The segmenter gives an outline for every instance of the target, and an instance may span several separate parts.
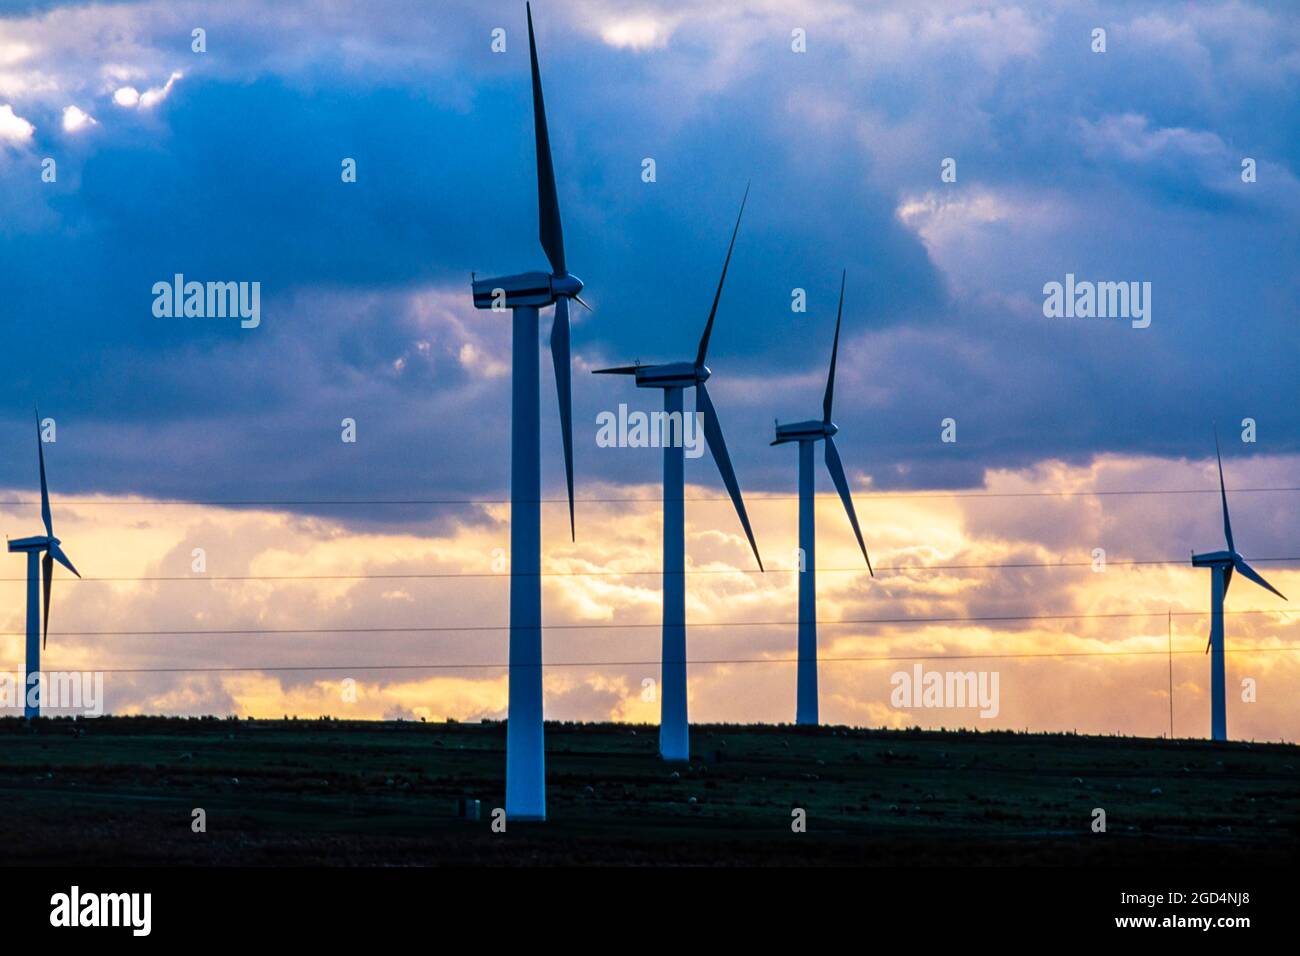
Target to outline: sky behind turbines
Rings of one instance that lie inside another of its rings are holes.
[[[656,568],[658,452],[596,447],[596,414],[659,399],[586,374],[601,366],[693,354],[745,182],[753,185],[710,349],[711,387],[745,495],[794,495],[794,452],[769,448],[773,422],[818,415],[841,269],[848,273],[835,413],[871,556],[881,565],[1084,561],[1096,546],[1119,558],[1170,558],[1221,546],[1213,496],[873,500],[871,492],[1213,488],[1211,421],[1223,429],[1228,488],[1299,486],[1300,279],[1300,18],[1289,3],[631,3],[577,0],[534,6],[568,256],[596,312],[573,311],[578,544],[561,548],[562,506],[544,513],[554,570]],[[9,535],[38,529],[30,416],[35,401],[59,426],[48,460],[61,531],[87,577],[183,574],[200,544],[229,575],[303,566],[487,571],[509,528],[501,505],[319,505],[320,499],[504,499],[508,493],[509,320],[471,307],[468,276],[540,267],[523,3],[10,3],[0,20],[0,298],[8,334],[0,362],[0,478]],[[452,582],[274,584],[59,583],[50,653],[100,666],[109,645],[145,668],[176,660],[176,638],[56,638],[56,632],[109,620],[178,627],[378,625],[455,617],[504,624],[504,582]],[[1189,568],[1126,571],[953,571],[865,582],[847,573],[822,576],[822,613],[866,619],[1206,607],[1209,584]],[[329,698],[307,675],[141,676],[120,683],[131,707],[311,712]],[[302,660],[332,647],[351,662],[503,657],[504,634],[366,637],[204,644],[202,662]],[[950,624],[891,638],[880,625],[823,638],[823,655],[1055,649],[1075,639],[1105,651],[1137,630],[1114,621],[1085,636]],[[793,620],[794,578],[721,573],[692,580],[689,620]],[[262,283],[262,323],[154,317],[151,287],[179,272],[189,279]],[[691,676],[693,717],[725,705],[780,720],[794,665],[734,665]],[[1152,323],[1043,317],[1043,284],[1078,278],[1152,283]],[[470,673],[395,684],[371,702],[382,713],[500,714],[505,679]],[[547,619],[595,622],[656,608],[658,581],[645,575],[547,586]],[[1234,530],[1247,559],[1300,554],[1295,493],[1244,492],[1232,498]],[[573,716],[654,716],[638,699],[642,668],[559,669]],[[747,546],[724,502],[688,506],[688,555],[693,564],[748,572]],[[1159,663],[1106,662],[1130,729],[1160,732]],[[793,654],[793,627],[692,635],[692,657]],[[826,674],[826,718],[881,723],[861,692],[864,665],[843,664]],[[788,556],[797,533],[793,498],[750,506],[762,550]],[[548,497],[564,493],[549,363],[542,363],[543,481]],[[1230,619],[1227,641],[1300,642],[1291,616]],[[822,565],[855,566],[848,524],[828,501],[819,531]],[[609,634],[548,641],[548,658],[622,659]],[[1056,719],[1051,680],[1023,696],[1016,720],[1034,726]],[[1261,736],[1300,736],[1297,721],[1262,701],[1249,717]],[[724,496],[708,459],[687,463],[688,496]],[[157,499],[285,502],[253,509],[150,505]],[[1283,610],[1282,602],[1233,589],[1229,608]],[[1300,593],[1295,570],[1258,566],[1286,594]],[[7,627],[21,630],[21,585],[8,582]],[[1277,652],[1268,666],[1295,686],[1297,655]],[[1206,679],[1203,658],[1187,658],[1188,696]],[[1141,622],[1143,638],[1163,647],[1165,620]],[[652,661],[658,633],[644,629],[636,659]],[[644,508],[582,502],[582,498],[647,498]],[[357,444],[339,442],[342,418],[357,420]],[[342,158],[357,159],[357,183],[340,182]],[[1258,442],[1237,441],[1245,417],[1257,421]],[[1090,52],[1093,27],[1107,29],[1107,52]],[[944,157],[957,159],[957,182],[939,181]],[[792,289],[807,290],[808,312],[791,312]],[[790,51],[793,28],[807,30],[807,53]],[[207,53],[191,52],[193,28],[207,30]],[[1256,159],[1257,182],[1241,182],[1242,158]],[[957,419],[957,442],[939,440],[945,417]],[[57,182],[41,182],[43,158],[57,160]],[[490,51],[494,27],[506,29],[506,52]],[[1201,623],[1184,620],[1187,649]]]

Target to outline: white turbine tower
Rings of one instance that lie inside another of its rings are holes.
[[[509,820],[545,820],[545,791],[540,566],[540,481],[538,308],[554,304],[555,310],[550,342],[559,402],[571,531],[574,536],[569,298],[578,299],[584,284],[567,270],[556,186],[530,7],[526,4],[530,50],[539,205],[539,238],[552,270],[472,281],[473,299],[477,309],[512,310],[512,378],[510,616],[506,786],[506,813]]]
[[[637,387],[664,390],[663,480],[663,506],[664,512],[660,754],[665,760],[688,761],[690,756],[689,739],[685,616],[684,475],[684,445],[683,390],[695,388],[697,410],[703,414],[704,436],[762,571],[762,564],[716,412],[704,382],[712,375],[705,363],[711,333],[744,208],[743,198],[712,306],[694,361],[654,365],[638,365],[596,370],[596,374],[634,375]]]
[[[25,698],[24,716],[28,718],[39,717],[41,704],[39,687],[41,650],[47,638],[53,568],[53,562],[57,560],[77,577],[81,577],[60,546],[60,539],[53,535],[39,414],[38,410],[36,418],[41,498],[41,512],[46,534],[8,541],[9,552],[25,552],[27,556],[26,660],[24,694]],[[41,608],[38,579],[43,583],[43,614]]]
[[[1235,548],[1228,510],[1221,458],[1216,428],[1215,439],[1224,527],[1227,550],[1193,555],[1192,564],[1197,567],[1209,567],[1212,571],[1212,616],[1207,651],[1211,657],[1211,737],[1215,741],[1227,739],[1226,716],[1224,601],[1234,570],[1285,600],[1283,595],[1245,562]]]
[[[833,348],[823,404],[823,418],[777,426],[773,446],[793,442],[799,443],[799,541],[801,556],[799,572],[799,614],[798,623],[796,724],[815,725],[819,723],[817,656],[815,560],[815,510],[813,446],[817,441],[825,440],[825,464],[842,500],[870,573],[874,577],[842,464],[833,439],[839,428],[831,420],[836,366],[846,273],[842,279]]]

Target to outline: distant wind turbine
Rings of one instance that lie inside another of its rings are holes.
[[[1227,740],[1226,723],[1224,601],[1234,570],[1285,600],[1284,596],[1248,564],[1236,550],[1230,523],[1217,430],[1215,434],[1216,456],[1218,463],[1223,519],[1227,550],[1192,555],[1192,565],[1212,568],[1212,615],[1207,651],[1211,656],[1211,735],[1213,740]]]
[[[9,552],[25,552],[27,556],[26,661],[26,681],[24,687],[24,713],[27,718],[39,717],[41,702],[39,693],[40,657],[48,632],[53,566],[55,559],[75,575],[81,577],[60,546],[61,542],[53,533],[38,410],[36,418],[41,495],[41,512],[46,534],[8,541]],[[43,614],[38,589],[38,578],[43,584]],[[30,690],[35,681],[37,689],[34,695]],[[42,637],[42,621],[45,625]]]
[[[539,351],[538,340],[539,307],[555,304],[550,343],[558,395],[572,538],[577,536],[574,523],[569,298],[580,300],[583,283],[567,270],[560,214],[530,6],[526,4],[530,50],[539,205],[539,238],[552,270],[472,281],[474,305],[480,309],[512,309],[512,367],[510,626],[506,778],[506,815],[509,820],[545,820],[545,778],[541,624],[540,535]]]
[[[777,426],[773,446],[793,442],[799,443],[799,542],[801,557],[799,572],[799,602],[796,724],[815,725],[819,723],[817,658],[815,556],[815,511],[813,445],[820,440],[825,440],[825,464],[844,504],[870,574],[874,575],[854,508],[844,470],[833,439],[839,428],[831,420],[836,366],[846,273],[842,277],[834,341],[823,406],[823,418]]]
[[[684,476],[684,448],[683,389],[695,388],[697,410],[703,413],[705,438],[762,571],[762,564],[716,412],[704,382],[712,375],[705,361],[711,333],[745,203],[743,199],[709,315],[694,361],[655,365],[637,365],[595,370],[595,374],[635,375],[637,387],[664,390],[663,490],[664,529],[663,536],[663,581],[660,755],[666,760],[685,761],[690,758],[688,717],[685,615]],[[676,437],[669,434],[676,426]]]

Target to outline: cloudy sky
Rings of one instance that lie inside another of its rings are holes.
[[[795,452],[768,446],[773,422],[818,414],[841,268],[849,272],[835,418],[878,577],[866,579],[836,501],[820,500],[821,608],[823,669],[823,717],[846,722],[1168,732],[1167,610],[1173,609],[1175,729],[1205,733],[1207,575],[1182,566],[1142,564],[1220,547],[1210,423],[1221,427],[1238,544],[1259,560],[1300,555],[1299,487],[1300,18],[1289,3],[542,2],[534,6],[569,259],[595,312],[574,312],[578,543],[566,540],[563,505],[547,506],[545,610],[548,630],[548,715],[653,720],[641,681],[657,677],[658,452],[596,446],[596,415],[658,398],[587,369],[693,355],[743,188],[752,189],[710,351],[711,387],[771,574],[757,575],[709,459],[687,462],[690,654],[702,663],[692,669],[693,717],[780,720],[793,713],[793,577]],[[500,717],[506,689],[500,668],[359,670],[361,664],[489,664],[505,660],[505,580],[493,558],[508,539],[509,321],[471,308],[469,276],[540,268],[526,37],[522,2],[169,2],[8,3],[0,17],[0,307],[9,336],[0,356],[0,514],[11,536],[37,531],[32,403],[58,424],[49,457],[58,533],[89,582],[57,582],[48,666],[137,669],[108,676],[115,710]],[[1300,632],[1282,600],[1237,581],[1229,626],[1229,690],[1255,677],[1259,701],[1228,704],[1233,734],[1300,739],[1293,707]],[[1017,654],[961,664],[1002,672],[1002,713],[898,711],[888,701],[893,662],[847,658]],[[152,286],[174,276],[261,283],[261,323],[154,316]],[[1151,320],[1044,317],[1043,286],[1066,278],[1151,283]],[[564,494],[551,373],[542,363],[544,489]],[[22,630],[22,561],[10,558],[2,629]],[[1256,564],[1286,594],[1300,594],[1297,561]],[[152,635],[60,633],[170,629],[260,633]],[[363,688],[357,704],[340,704],[338,682],[351,675]],[[22,638],[11,634],[0,647],[16,669]],[[341,419],[356,419],[357,442],[340,441]],[[957,442],[940,441],[943,419],[955,419]],[[1093,548],[1106,549],[1107,570],[1089,568]]]

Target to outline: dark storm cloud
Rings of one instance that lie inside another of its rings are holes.
[[[978,485],[986,469],[1115,451],[1204,456],[1212,420],[1259,419],[1263,452],[1296,451],[1300,432],[1295,406],[1300,198],[1295,177],[1299,67],[1285,44],[1296,25],[1267,7],[1221,4],[1184,17],[1182,4],[1107,9],[1108,53],[1087,50],[1093,15],[984,4],[902,4],[897,11],[810,15],[807,59],[788,52],[789,25],[781,14],[671,3],[649,8],[654,41],[628,42],[622,5],[591,2],[546,11],[539,37],[570,260],[597,312],[574,316],[577,463],[581,479],[654,481],[660,464],[650,451],[596,449],[594,416],[621,403],[653,409],[659,396],[586,374],[603,363],[692,356],[745,182],[754,184],[710,353],[713,392],[745,487],[788,490],[794,463],[766,446],[772,421],[818,414],[839,269],[850,271],[837,415],[847,467],[881,486]],[[31,484],[29,408],[35,399],[61,423],[55,489],[207,498],[504,497],[508,472],[508,320],[470,309],[467,276],[538,268],[531,120],[521,10],[382,5],[384,16],[301,3],[264,15],[258,5],[148,4],[50,10],[9,18],[0,37],[0,101],[36,126],[30,141],[0,139],[0,306],[9,335],[0,362],[5,427],[0,482]],[[262,282],[262,326],[242,331],[236,321],[154,318],[151,287],[179,272],[192,279]],[[1041,287],[1065,277],[1152,282],[1155,314],[1148,330],[1118,320],[1044,319]],[[542,421],[548,493],[561,489],[553,388],[544,354]],[[152,108],[115,105],[114,88],[159,89],[176,70],[184,74]],[[74,133],[59,128],[62,107],[76,104],[99,122]],[[188,52],[189,26],[208,24],[208,58]],[[491,55],[488,30],[506,26],[510,51]],[[1240,183],[1241,156],[1258,158],[1259,182]],[[958,183],[939,183],[939,161],[958,158]],[[357,446],[338,441],[343,417],[359,421]],[[40,182],[40,158],[58,158],[59,182]],[[958,443],[939,442],[940,420],[958,419]],[[341,158],[357,159],[358,183],[340,183]],[[789,311],[794,287],[809,291],[808,314]],[[715,482],[711,463],[699,462],[689,480]],[[644,158],[656,160],[657,183],[640,181]]]

